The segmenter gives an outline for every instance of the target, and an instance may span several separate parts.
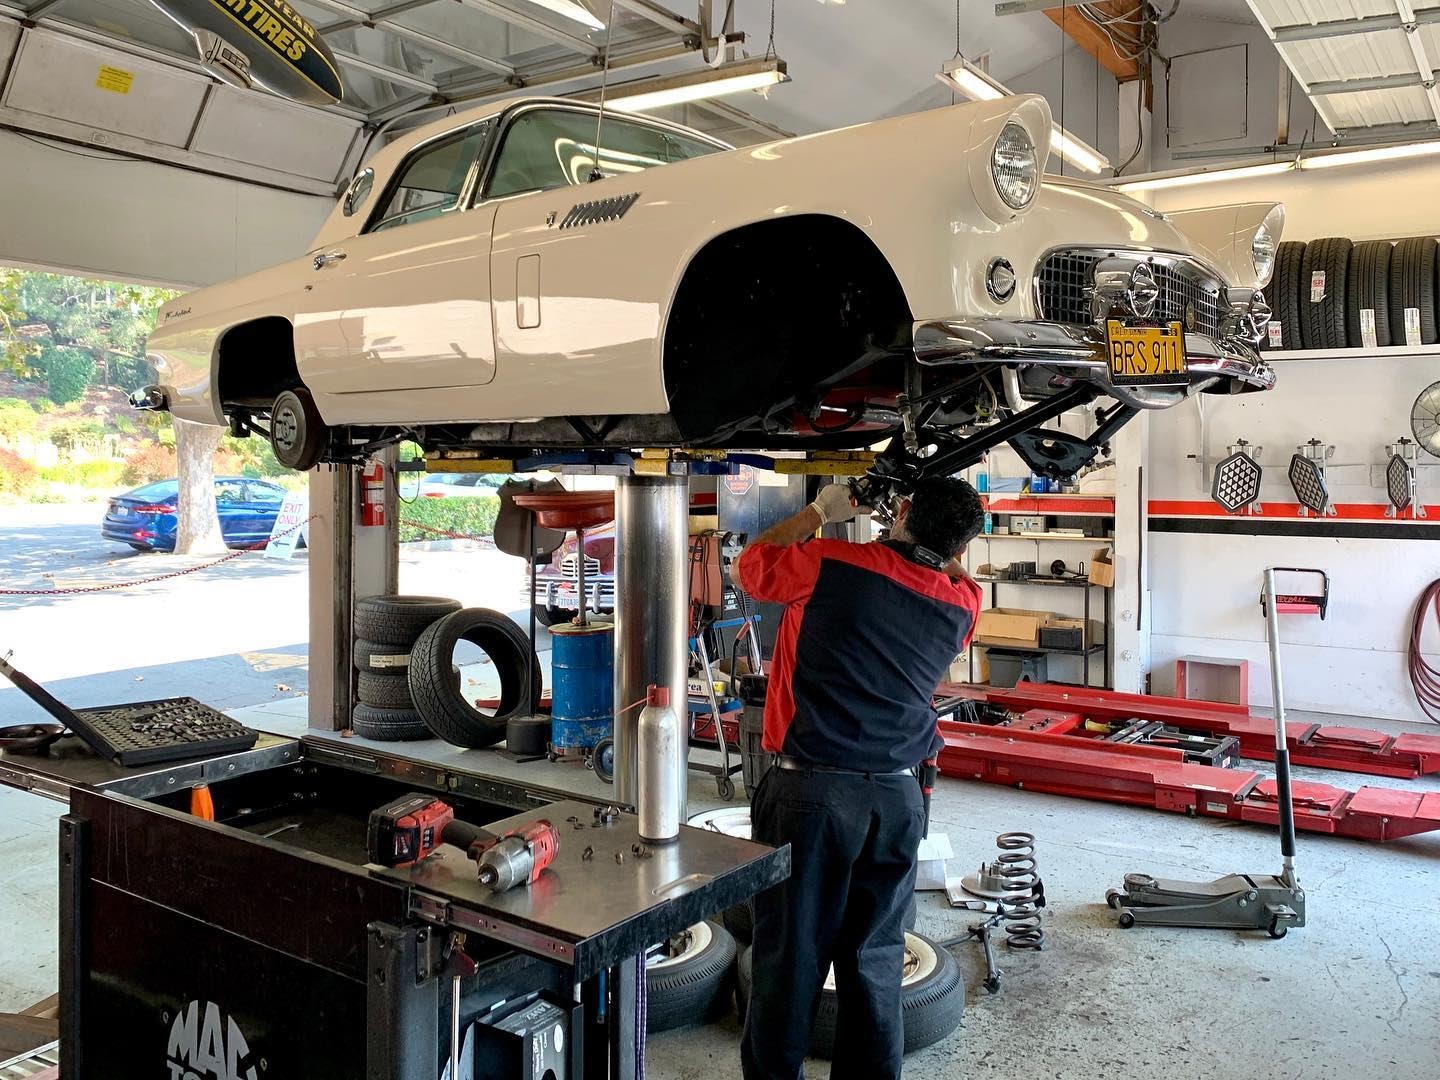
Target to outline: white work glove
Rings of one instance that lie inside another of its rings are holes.
[[[822,488],[815,501],[810,504],[810,508],[814,510],[819,518],[821,525],[851,521],[859,511],[849,488],[846,484],[836,483]]]

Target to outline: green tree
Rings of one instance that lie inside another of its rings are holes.
[[[50,346],[42,351],[34,366],[46,381],[51,399],[59,406],[81,399],[90,384],[94,373],[94,357],[87,349],[70,346]]]

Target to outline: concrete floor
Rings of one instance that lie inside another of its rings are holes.
[[[1280,941],[1219,931],[1116,928],[1102,897],[1129,869],[1198,880],[1231,872],[1273,872],[1280,867],[1276,836],[1262,828],[942,779],[934,800],[935,821],[952,839],[959,873],[994,855],[994,834],[1013,828],[1033,831],[1048,898],[1045,952],[999,955],[1005,983],[993,998],[978,987],[983,966],[976,946],[962,946],[958,954],[970,986],[966,1022],[952,1037],[907,1059],[906,1075],[1084,1078],[1145,1073],[1160,1080],[1311,1080],[1368,1075],[1393,1080],[1433,1080],[1440,1055],[1440,904],[1436,888],[1440,833],[1381,845],[1302,834],[1298,867],[1309,897],[1309,924]],[[56,989],[55,821],[61,806],[31,795],[0,790],[0,853],[9,869],[0,884],[0,1011],[22,1008]],[[656,1080],[738,1080],[737,1024],[733,1021],[659,1036],[650,1041],[649,1075]],[[938,893],[922,897],[918,929],[937,938],[961,932],[974,916],[950,911]],[[1440,777],[1405,782],[1299,769],[1299,777],[1350,787],[1365,783],[1440,791]],[[715,807],[713,780],[692,773],[692,810]],[[829,1073],[819,1061],[807,1073],[814,1080]],[[1386,730],[1425,730],[1375,721]]]

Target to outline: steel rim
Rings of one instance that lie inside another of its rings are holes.
[[[294,448],[297,442],[299,422],[294,409],[287,404],[276,410],[272,418],[272,438],[277,448],[288,451]]]

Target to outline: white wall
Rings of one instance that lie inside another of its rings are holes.
[[[40,267],[111,279],[190,287],[214,283],[303,254],[334,203],[329,199],[290,193],[80,147],[46,142],[7,131],[0,134],[0,264]]]

